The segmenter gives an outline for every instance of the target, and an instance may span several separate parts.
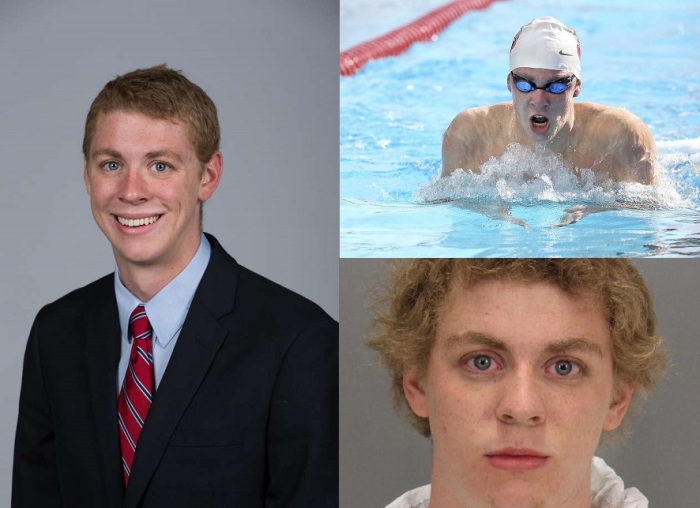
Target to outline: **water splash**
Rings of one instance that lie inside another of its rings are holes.
[[[527,205],[545,202],[556,203],[583,203],[601,206],[657,209],[692,208],[692,199],[697,196],[697,188],[690,183],[687,190],[695,195],[681,196],[676,188],[677,178],[673,178],[674,173],[666,170],[667,160],[661,162],[660,182],[658,186],[650,186],[637,183],[615,182],[611,180],[599,181],[590,169],[581,170],[578,176],[566,165],[559,154],[526,148],[518,144],[511,144],[500,158],[493,157],[481,166],[480,175],[458,169],[448,177],[436,179],[419,189],[414,197],[425,203],[456,200],[466,200],[479,203],[496,202]]]

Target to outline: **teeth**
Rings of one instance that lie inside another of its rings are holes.
[[[150,217],[137,219],[129,219],[117,216],[117,219],[119,223],[125,226],[132,227],[137,227],[142,226],[149,225],[157,221],[160,217],[162,216],[159,215]]]
[[[544,123],[547,121],[546,117],[538,115],[534,115],[533,117],[533,121],[536,123]]]

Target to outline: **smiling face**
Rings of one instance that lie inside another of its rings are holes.
[[[573,128],[574,120],[574,107],[573,98],[579,96],[581,85],[579,79],[574,79],[568,89],[559,95],[540,89],[525,93],[517,89],[510,74],[506,85],[512,94],[515,113],[517,121],[518,137],[532,144],[548,147],[558,151],[563,150],[566,145],[566,138]],[[514,69],[513,73],[533,83],[538,87],[543,87],[547,84],[571,76],[571,72],[521,67]]]
[[[85,162],[84,178],[95,221],[110,242],[120,271],[126,273],[140,267],[171,272],[173,277],[186,266],[197,250],[200,240],[200,204],[210,198],[219,183],[222,167],[221,153],[217,152],[203,167],[198,160],[184,124],[173,120],[156,119],[136,112],[115,111],[99,116],[90,145],[89,155]]]
[[[467,288],[453,287],[449,292],[444,310],[440,315],[426,373],[411,369],[404,373],[404,390],[412,410],[419,416],[429,418],[433,444],[433,469],[431,505],[447,507],[590,507],[590,474],[591,460],[603,430],[611,430],[620,425],[633,391],[625,386],[614,389],[610,331],[601,303],[591,298],[577,298],[549,283],[484,281]]]

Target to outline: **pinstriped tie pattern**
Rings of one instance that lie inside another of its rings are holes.
[[[121,451],[124,485],[127,486],[138,440],[151,405],[155,386],[154,379],[152,344],[152,329],[143,305],[139,305],[135,308],[130,317],[129,324],[129,331],[132,342],[129,363],[118,399],[118,417]]]

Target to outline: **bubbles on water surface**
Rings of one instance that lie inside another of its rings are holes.
[[[560,155],[547,151],[529,149],[518,144],[511,144],[500,158],[493,157],[481,166],[480,174],[457,170],[447,177],[437,179],[419,189],[415,196],[419,200],[426,203],[455,200],[466,200],[482,203],[498,201],[513,204],[531,205],[544,202],[557,203],[584,203],[602,206],[659,209],[681,208],[690,207],[692,196],[681,197],[676,188],[676,182],[661,163],[660,185],[654,186],[624,182],[614,182],[609,179],[599,182],[591,169],[580,170],[577,174],[568,167]]]

